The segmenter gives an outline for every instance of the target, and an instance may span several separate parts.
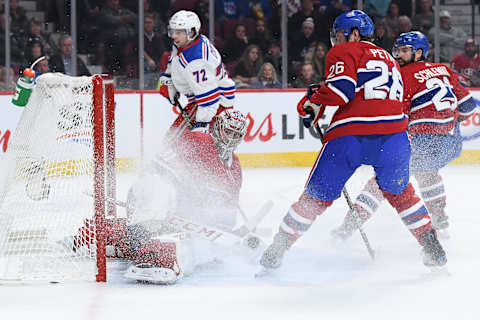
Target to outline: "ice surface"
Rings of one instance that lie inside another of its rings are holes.
[[[480,225],[480,215],[478,202],[480,166],[449,166],[441,171],[445,181],[450,222],[450,239],[442,241],[447,252],[449,275],[433,273],[422,265],[419,247],[391,207],[385,202],[364,228],[377,254],[377,260],[372,263],[358,233],[345,243],[333,243],[329,230],[339,225],[347,209],[344,199],[338,199],[286,255],[282,269],[260,280],[253,277],[258,267],[239,258],[232,257],[222,263],[213,263],[199,268],[195,274],[172,286],[145,285],[124,280],[120,275],[126,264],[109,263],[109,282],[105,284],[90,283],[27,285],[0,285],[0,319],[142,319],[146,318],[169,319],[358,319],[480,319],[480,311],[477,305],[479,284],[480,254],[477,229]],[[268,198],[276,202],[273,210],[260,226],[277,228],[289,205],[299,196],[310,169],[306,168],[289,169],[249,169],[244,171],[244,185],[241,195],[241,205],[252,216]],[[370,169],[361,168],[347,185],[353,199],[371,174]],[[119,176],[119,198],[125,197],[128,186],[132,180],[132,176]]]

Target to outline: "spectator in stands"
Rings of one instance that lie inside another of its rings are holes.
[[[54,72],[58,72],[63,73],[68,75],[72,75],[72,38],[68,35],[62,35],[59,40],[59,49],[58,53],[50,58],[50,69]],[[77,55],[77,66],[76,75],[80,76],[84,75],[89,76],[91,75],[86,66],[84,62]]]
[[[363,11],[367,13],[372,19],[372,20],[376,22],[382,19],[386,16],[389,9],[390,1],[391,0],[368,0],[370,1],[365,1],[365,3]]]
[[[7,68],[1,66],[0,71],[0,91],[11,91],[15,90],[15,83],[16,81],[13,68],[10,68],[10,81],[8,84],[6,81],[7,72]]]
[[[36,72],[35,77],[37,77],[43,74],[50,72],[48,58],[45,58],[37,63],[34,68],[35,72]]]
[[[228,38],[226,44],[223,56],[223,61],[226,63],[235,61],[242,56],[242,54],[245,50],[249,44],[249,40],[246,33],[246,29],[245,25],[241,24],[237,24],[235,28],[235,33],[233,37]]]
[[[104,56],[107,69],[113,74],[121,73],[122,64],[121,59],[123,50],[127,43],[135,37],[137,29],[137,15],[131,11],[120,6],[119,0],[106,0],[106,5],[100,10],[100,27],[102,31],[102,35],[103,41],[99,42],[99,54]]]
[[[24,35],[27,31],[28,27],[28,20],[26,16],[25,9],[22,7],[18,5],[18,1],[16,0],[10,0],[10,29],[12,33],[18,36]]]
[[[319,83],[323,85],[323,82],[320,75],[319,75],[314,72],[313,65],[310,63],[304,63],[302,66],[300,75],[294,80],[293,87],[298,88],[305,88],[312,84]]]
[[[246,87],[250,87],[251,83],[258,80],[257,76],[263,63],[263,58],[260,51],[259,47],[255,45],[249,45],[244,51],[240,60],[235,69],[235,76],[234,80],[237,88]]]
[[[272,64],[268,62],[265,62],[261,67],[257,77],[257,80],[253,81],[252,80],[251,87],[254,88],[258,89],[265,88],[281,88],[282,86],[277,77],[277,73]]]
[[[160,1],[156,0],[156,1],[151,2],[152,9],[160,14],[160,18],[164,21],[168,21],[172,4],[172,1],[169,0],[165,1]]]
[[[256,25],[255,32],[250,42],[252,44],[254,44],[258,46],[261,50],[263,55],[266,55],[270,44],[272,40],[272,38],[269,31],[266,27],[266,23],[264,19],[259,19],[256,21]]]
[[[166,26],[162,19],[161,20],[160,14],[153,9],[152,4],[152,0],[143,0],[144,6],[144,17],[148,15],[152,17],[153,21],[154,27],[153,31],[157,32],[161,34],[165,34],[167,31]]]
[[[295,37],[291,44],[289,52],[291,53],[289,58],[292,62],[292,66],[296,69],[300,64],[304,62],[306,56],[309,52],[313,51],[317,43],[317,39],[314,32],[315,26],[312,18],[308,18],[303,22],[301,30]]]
[[[434,16],[432,8],[432,4],[431,0],[419,0],[419,8],[416,13],[412,20],[413,29],[418,30],[424,33],[424,34],[428,34],[429,30],[430,30],[434,23]]]
[[[145,67],[145,71],[148,72],[159,71],[158,65],[159,61],[165,50],[163,41],[162,36],[155,32],[154,31],[155,26],[154,22],[154,18],[151,14],[147,14],[144,18],[144,49]]]
[[[314,24],[317,20],[321,20],[318,14],[314,9],[313,1],[311,0],[301,0],[301,9],[288,19],[288,30],[291,31],[295,31],[300,29],[302,25],[302,24],[306,19],[310,17],[314,22]]]
[[[374,40],[374,44],[388,51],[389,52],[391,52],[393,47],[394,39],[388,35],[387,31],[386,26],[382,21],[375,23]]]
[[[42,33],[41,30],[41,23],[37,18],[33,17],[29,22],[29,26],[28,30],[29,30],[26,37],[26,43],[31,39],[35,39],[41,42],[43,49],[44,53],[47,55],[52,55],[56,50],[56,46],[53,46],[48,39],[48,36]]]
[[[10,33],[9,38],[10,36],[10,50],[11,62],[13,65],[20,66],[24,65],[25,63],[24,51],[23,51],[19,41],[15,34]],[[0,49],[0,64],[3,64],[5,60],[5,15],[1,13],[0,18],[0,44],[1,42]]]
[[[314,24],[315,28],[315,38],[325,43],[329,43],[330,39],[329,31],[331,26],[329,23],[329,19],[324,13],[320,13],[314,10],[313,4],[313,0],[302,0],[302,9],[292,16],[289,20],[288,31],[289,29],[289,39],[295,38],[297,30],[301,30],[303,27],[303,25],[307,18],[312,18],[308,21],[310,21]]]
[[[151,14],[147,14],[144,18],[144,58],[145,66],[144,64],[145,78],[145,88],[151,89],[155,88],[157,77],[160,71],[159,66],[160,60],[165,50],[162,36],[154,31],[154,19]]]
[[[381,20],[385,25],[387,29],[387,33],[389,37],[393,38],[400,33],[399,20],[399,7],[397,3],[391,1],[386,17]]]
[[[450,13],[446,10],[441,10],[439,14],[440,18],[439,38],[440,46],[440,56],[439,60],[443,63],[450,63],[455,56],[462,51],[464,46],[464,42],[466,38],[466,33],[461,28],[453,27],[451,23],[451,17]],[[428,37],[430,41],[434,42],[434,28],[432,28],[429,33]]]
[[[99,0],[77,0],[78,38],[78,51],[83,53],[90,52],[95,52],[95,48],[99,31],[98,27],[98,23],[100,12]]]
[[[26,61],[26,65],[23,67],[30,67],[30,65],[34,63],[37,59],[45,55],[45,53],[42,44],[40,40],[36,38],[30,38],[27,42],[25,48],[25,53],[24,53]]]
[[[324,79],[325,72],[326,56],[328,49],[328,47],[323,42],[319,42],[312,53],[307,55],[305,58],[305,63],[311,63],[313,66],[314,73],[319,75],[321,79]]]
[[[464,52],[460,53],[453,58],[451,67],[459,74],[459,78],[461,83],[468,87],[480,87],[480,61],[479,46],[474,38],[470,38],[465,41]]]
[[[264,61],[272,64],[277,73],[277,78],[280,78],[282,73],[282,60],[281,47],[279,42],[273,41],[270,45],[267,53],[265,57]]]
[[[256,20],[261,19],[269,20],[272,16],[272,6],[270,0],[249,0],[248,3],[248,11],[247,16]]]
[[[392,38],[396,38],[395,39],[402,33],[404,33],[412,31],[412,24],[410,18],[407,16],[403,15],[399,17],[399,33]]]
[[[301,10],[302,6],[301,5],[301,0],[288,0],[286,1],[287,5],[287,14],[288,18],[290,18],[296,13]],[[281,6],[281,1],[277,1],[272,1],[272,6],[274,9],[282,7]]]
[[[46,12],[47,21],[54,22],[55,27],[55,31],[61,33],[65,33],[69,31],[70,17],[70,1],[68,1],[68,6],[66,0],[44,0],[42,1],[37,1],[38,5],[42,5]]]
[[[246,16],[248,8],[248,2],[245,0],[215,0],[215,14],[218,18],[218,22],[223,24],[225,21],[230,20],[242,18]]]
[[[326,19],[321,19],[326,21],[323,23],[327,23],[326,27],[329,31],[333,23],[337,16],[347,11],[350,11],[353,7],[353,1],[351,0],[324,0],[328,2],[328,4],[324,11]]]

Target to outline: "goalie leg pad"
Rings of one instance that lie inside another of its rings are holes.
[[[124,276],[129,279],[159,284],[172,284],[179,280],[186,274],[190,273],[193,268],[191,259],[193,254],[189,245],[189,239],[185,240],[180,240],[177,238],[182,238],[184,234],[180,235],[172,234],[151,239],[141,247],[136,257],[134,264],[128,268]]]

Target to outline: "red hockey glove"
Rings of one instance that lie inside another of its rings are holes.
[[[303,124],[306,128],[310,128],[313,124],[314,127],[318,122],[318,121],[322,116],[326,107],[322,105],[313,104],[315,103],[310,102],[308,95],[305,95],[299,102],[297,106],[297,110],[299,114],[303,119]]]
[[[160,78],[160,84],[159,91],[161,95],[168,99],[171,104],[174,105],[176,104],[175,97],[178,99],[179,98],[179,94],[174,85],[170,75],[164,74],[162,74]]]

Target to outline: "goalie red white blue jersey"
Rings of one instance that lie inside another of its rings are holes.
[[[455,127],[458,121],[463,121],[474,113],[475,103],[469,91],[459,84],[457,75],[446,65],[420,61],[408,64],[400,69],[405,83],[405,102],[409,116],[409,125],[408,130],[410,134],[446,134],[452,131]]]
[[[334,115],[330,125],[325,134],[324,142],[340,137],[350,135],[392,134],[405,131],[407,127],[407,118],[403,111],[403,85],[397,61],[386,51],[369,42],[359,41],[361,42],[337,44],[328,52],[326,60],[326,85],[319,89],[309,100],[314,103],[331,106],[340,106]]]
[[[196,104],[198,107],[195,118],[196,122],[209,122],[215,116],[220,105],[224,107],[229,107],[233,106],[236,91],[234,82],[230,79],[227,72],[224,68],[220,54],[205,36],[201,35],[184,48],[177,48],[174,44],[172,54],[165,73],[170,74],[174,85],[178,91],[186,96],[188,100],[188,104]]]

